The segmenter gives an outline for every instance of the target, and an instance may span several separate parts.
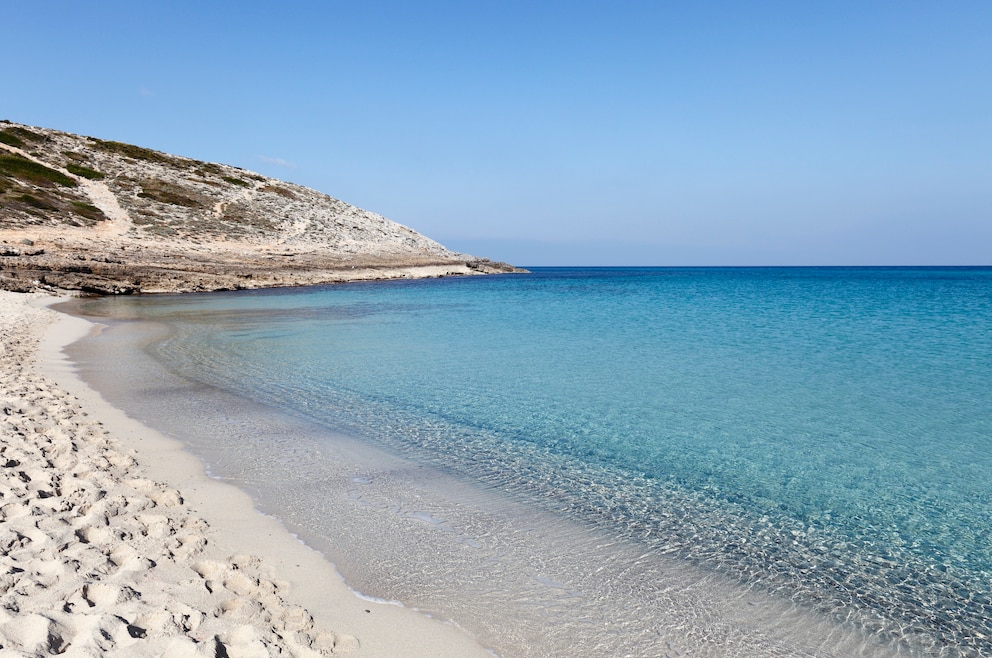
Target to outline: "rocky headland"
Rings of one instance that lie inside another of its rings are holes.
[[[508,265],[453,252],[409,228],[316,191],[231,166],[195,160],[127,144],[4,121],[0,123],[0,288],[15,291],[46,290],[96,294],[119,294],[224,290],[394,278],[414,278],[523,271]]]

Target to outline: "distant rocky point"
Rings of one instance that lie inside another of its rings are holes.
[[[524,271],[509,265],[456,253],[404,226],[310,189],[231,166],[193,160],[123,143],[0,121],[0,288],[18,291],[45,289],[101,294],[203,291],[315,284],[343,281],[397,278],[414,278]]]

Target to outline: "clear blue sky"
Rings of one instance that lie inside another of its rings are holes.
[[[742,265],[765,264],[992,264],[992,3],[987,0],[867,2],[337,2],[56,2],[5,2],[0,29],[0,118],[127,142],[245,168],[306,185],[406,224],[452,247],[524,265],[557,264]]]

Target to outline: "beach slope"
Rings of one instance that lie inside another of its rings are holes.
[[[300,543],[273,519],[256,513],[249,497],[235,487],[206,477],[201,462],[183,452],[180,445],[126,417],[82,384],[59,355],[61,346],[93,329],[93,325],[44,308],[52,297],[0,291],[0,534],[0,649],[13,655],[206,656],[464,656],[489,655],[461,630],[399,606],[368,601],[353,594],[323,558]]]

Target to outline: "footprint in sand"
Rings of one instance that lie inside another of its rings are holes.
[[[174,507],[182,504],[183,500],[180,494],[177,490],[165,486],[146,479],[132,479],[125,482],[130,486],[147,496],[156,506],[165,507]]]
[[[0,636],[4,641],[4,648],[19,650],[28,654],[40,655],[61,653],[65,643],[64,636],[73,634],[65,626],[47,617],[35,613],[20,616],[0,626]]]
[[[103,583],[92,583],[84,586],[82,590],[82,598],[88,603],[90,607],[99,608],[107,607],[115,604],[135,599],[140,598],[140,594],[129,587],[120,587],[115,585]]]

